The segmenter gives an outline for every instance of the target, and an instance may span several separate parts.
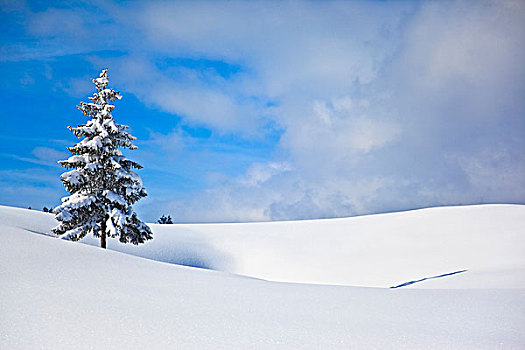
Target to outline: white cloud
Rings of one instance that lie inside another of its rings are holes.
[[[487,196],[490,201],[507,202],[521,202],[525,196],[525,157],[521,151],[515,150],[511,151],[499,148],[495,149],[483,149],[475,154],[451,156],[452,160],[457,162],[465,172],[469,180],[470,188],[473,196],[477,196],[479,201],[484,201]]]
[[[518,1],[484,1],[477,4],[470,2],[452,2],[453,6],[448,6],[438,3],[426,3],[407,28],[405,35],[405,46],[398,59],[392,67],[393,71],[392,83],[402,83],[398,92],[404,103],[411,101],[413,105],[425,105],[429,109],[435,108],[437,113],[442,114],[445,108],[450,107],[448,113],[471,122],[497,118],[501,110],[510,104],[516,106],[522,100],[521,93],[525,88],[525,80],[519,78],[525,76],[525,68],[522,63],[525,59],[525,46],[522,39],[525,35],[525,5]],[[435,120],[440,121],[439,117],[429,113]]]
[[[42,147],[37,147],[33,149],[32,154],[39,160],[46,163],[55,165],[58,160],[62,160],[68,157],[68,156],[67,152],[59,151],[55,149],[47,147],[44,147],[40,146]]]
[[[255,163],[247,170],[245,175],[241,177],[238,181],[241,185],[249,187],[257,186],[263,184],[278,174],[292,170],[291,166],[288,163],[270,162],[266,164]]]
[[[205,76],[193,70],[177,67],[170,69],[160,70],[153,62],[143,57],[131,56],[122,58],[110,59],[111,76],[125,90],[134,94],[148,105],[184,118],[185,123],[195,125],[204,125],[220,132],[239,132],[251,135],[261,123],[261,108],[259,104],[242,95],[242,91],[232,90],[232,86],[235,82],[227,81],[215,72],[209,70]],[[99,65],[107,64],[108,59],[92,58],[93,62]]]
[[[22,161],[35,164],[48,166],[53,167],[57,167],[57,161],[65,159],[69,156],[67,153],[60,151],[47,147],[40,146],[34,148],[31,153],[35,157],[22,157],[18,155],[14,154],[1,154],[9,157]]]
[[[235,3],[227,5],[214,3],[151,5],[142,20],[152,42],[161,51],[194,57],[205,57],[242,65],[246,70],[243,74],[228,81],[228,96],[252,95],[278,104],[264,110],[239,104],[238,109],[246,108],[255,115],[263,113],[284,130],[276,163],[286,162],[292,170],[280,173],[257,172],[259,165],[250,168],[243,179],[215,184],[203,197],[210,203],[213,220],[274,219],[348,215],[442,204],[471,203],[523,199],[524,195],[506,196],[516,186],[523,190],[524,183],[515,180],[524,174],[520,168],[501,164],[492,167],[486,162],[476,163],[488,170],[486,176],[472,176],[472,165],[451,156],[459,153],[463,159],[476,156],[488,143],[498,147],[524,147],[523,96],[525,89],[525,72],[521,62],[525,61],[525,12],[522,2],[430,2],[417,5],[402,3],[387,4],[385,9],[369,3]],[[180,111],[191,120],[218,127],[217,122],[205,111],[189,106],[201,119],[191,116],[193,112],[174,102],[171,111]],[[239,124],[236,133],[257,130],[256,118],[248,118],[248,124]],[[196,96],[207,96],[207,87],[191,84],[199,91]],[[242,115],[229,106],[220,106],[231,116]],[[509,181],[498,179],[498,171],[508,173]],[[222,128],[231,128],[241,117],[228,126],[228,118]]]

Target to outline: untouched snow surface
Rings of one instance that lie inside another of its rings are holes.
[[[274,279],[351,283],[354,272],[360,281],[387,286],[462,269],[470,270],[453,276],[421,282],[412,286],[434,284],[443,289],[373,288],[271,282],[225,273],[168,264],[44,236],[55,223],[52,215],[21,209],[0,207],[0,349],[286,349],[398,349],[525,349],[525,290],[523,286],[524,206],[477,206],[472,207],[441,208],[356,218],[278,223],[204,225],[153,225],[155,240],[131,252],[160,260],[185,259],[195,264]],[[464,289],[444,289],[455,283]]]
[[[138,246],[121,244],[116,240],[107,240],[109,249],[165,262],[212,269],[274,281],[374,287],[390,287],[413,281],[463,270],[467,272],[442,278],[428,280],[408,286],[414,288],[525,288],[525,205],[481,205],[475,206],[431,208],[406,212],[337,219],[278,222],[226,224],[186,224],[166,225],[150,224],[154,233],[154,239]],[[0,218],[32,231],[51,234],[51,228],[57,224],[52,215],[15,208],[0,207]],[[99,246],[99,240],[87,236],[82,242]]]
[[[513,205],[485,205],[477,206],[432,208],[406,212],[337,219],[257,223],[182,225],[152,225],[155,239],[141,246],[122,245],[114,240],[108,244],[111,249],[163,261],[205,267],[274,281],[378,287],[390,287],[410,281],[466,269],[466,273],[439,279],[435,279],[412,285],[417,288],[525,288],[525,206]]]

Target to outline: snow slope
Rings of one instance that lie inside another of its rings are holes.
[[[525,289],[449,290],[385,289],[298,284],[270,282],[213,271],[173,265],[49,237],[32,232],[53,222],[44,214],[1,207],[0,235],[0,349],[401,349],[525,349]]]
[[[108,240],[108,248],[160,261],[212,269],[275,281],[375,287],[391,287],[407,282],[463,270],[467,272],[413,284],[403,288],[525,288],[525,205],[481,205],[475,206],[431,208],[406,212],[337,219],[257,223],[151,225],[155,238],[141,246],[124,245],[115,240]],[[0,216],[6,222],[11,222],[32,231],[47,232],[56,224],[52,215],[21,209],[0,207]],[[84,243],[99,245],[97,240],[86,236]]]
[[[466,273],[416,284],[412,287],[451,288],[493,288],[502,287],[525,288],[525,206],[511,205],[475,206],[432,208],[407,212],[337,219],[237,224],[170,225],[153,225],[155,239],[141,247],[111,244],[112,249],[168,262],[191,263],[224,271],[277,281],[383,287],[389,287],[416,279],[467,269]]]

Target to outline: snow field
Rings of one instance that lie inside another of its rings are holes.
[[[233,272],[237,270],[272,277],[348,281],[348,275],[357,270],[359,279],[384,282],[385,275],[402,282],[424,276],[413,276],[411,272],[424,273],[455,267],[460,263],[476,267],[465,273],[420,283],[412,286],[436,284],[441,289],[375,288],[272,282],[221,272],[169,264],[45,236],[56,223],[51,214],[0,206],[0,349],[371,349],[525,349],[525,288],[519,283],[524,269],[518,253],[523,246],[523,206],[477,206],[471,207],[441,208],[357,218],[279,223],[187,225],[153,225],[154,240],[138,247],[123,245],[131,253],[164,260],[183,260]],[[356,250],[368,248],[370,253],[351,258],[352,248]],[[399,235],[383,243],[381,232]],[[356,262],[362,267],[345,269],[342,265]],[[418,231],[427,233],[415,242],[410,242]],[[409,273],[394,270],[414,265]],[[439,245],[438,232],[443,235],[444,244]],[[388,258],[399,257],[388,266]],[[115,241],[109,241],[109,247],[116,248]],[[453,289],[455,284],[463,285],[462,289]],[[498,282],[497,288],[485,287]],[[333,247],[333,253],[322,251]]]
[[[390,287],[409,281],[466,269],[465,273],[415,284],[410,288],[525,288],[525,205],[483,205],[477,206],[432,208],[406,212],[337,219],[257,223],[151,225],[155,239],[138,246],[119,244],[115,239],[107,242],[110,249],[165,262],[208,268],[275,281],[374,287]],[[88,237],[85,242],[95,245],[99,244],[97,240]]]

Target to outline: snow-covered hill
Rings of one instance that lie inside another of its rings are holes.
[[[467,272],[411,285],[434,285],[443,289],[373,288],[271,282],[220,272],[168,264],[44,236],[55,223],[52,215],[21,209],[0,207],[0,349],[211,349],[398,349],[525,349],[525,289],[523,285],[525,206],[477,206],[427,209],[418,211],[343,219],[275,223],[200,225],[154,225],[155,240],[141,247],[123,247],[132,253],[171,262],[183,262],[277,280],[349,284],[357,280],[362,285],[392,285],[461,269]],[[464,289],[449,289],[459,285]]]
[[[409,286],[419,288],[525,288],[525,205],[483,205],[475,206],[431,208],[406,212],[336,219],[260,223],[153,225],[154,239],[138,246],[120,244],[117,240],[108,240],[107,248],[160,261],[212,269],[275,281],[377,287],[391,287],[410,281],[465,270],[469,271],[443,278],[429,280]],[[0,216],[3,220],[23,227],[31,231],[47,233],[56,225],[52,215],[21,209],[0,207]],[[99,241],[87,236],[82,242],[98,246]]]

